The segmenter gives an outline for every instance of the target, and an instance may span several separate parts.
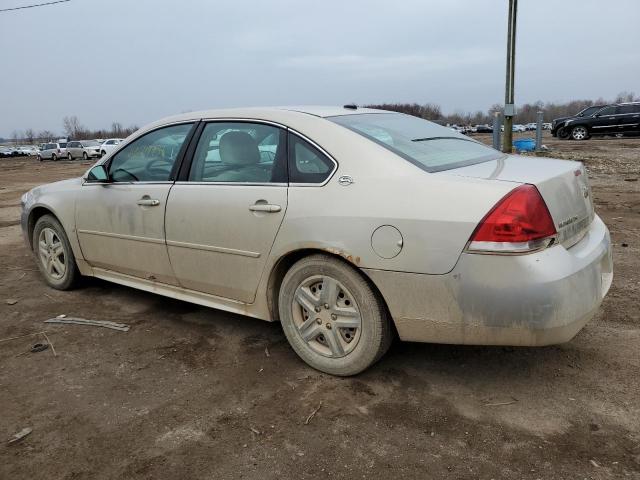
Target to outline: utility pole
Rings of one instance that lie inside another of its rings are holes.
[[[514,85],[516,32],[517,0],[509,0],[508,30],[507,47],[506,72],[505,102],[504,113],[504,123],[503,152],[508,153],[512,153],[512,135],[513,117],[515,114]]]

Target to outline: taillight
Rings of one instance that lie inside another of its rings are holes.
[[[525,253],[545,248],[553,243],[557,232],[547,206],[538,190],[534,185],[525,184],[516,188],[504,197],[493,207],[476,228],[467,246],[468,251],[478,253]]]

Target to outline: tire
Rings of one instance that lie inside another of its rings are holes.
[[[325,255],[319,254],[303,258],[292,266],[286,274],[280,286],[278,302],[281,323],[285,334],[294,351],[310,366],[325,373],[341,376],[355,375],[363,371],[380,359],[388,349],[393,338],[390,320],[383,302],[359,272],[341,260]],[[330,293],[323,295],[323,290]]]
[[[580,125],[579,125],[572,128],[571,133],[570,135],[572,140],[580,141],[588,139],[590,136],[587,127]]]
[[[34,227],[32,238],[33,252],[39,269],[46,283],[53,288],[60,290],[71,290],[80,276],[69,241],[63,227],[55,217],[47,214],[39,218]]]
[[[101,154],[101,157],[105,155],[106,155],[106,151],[102,150],[100,156]]]
[[[53,162],[54,160],[54,162],[58,160],[58,157],[54,154],[53,153],[51,158]]]
[[[68,160],[71,161],[73,160],[72,154],[70,153],[68,153],[67,156]]]
[[[41,161],[42,163],[43,159],[41,155],[37,155],[37,158],[40,163]]]
[[[563,127],[561,127],[557,129],[556,133],[556,137],[559,139],[567,139],[569,135],[569,132]]]
[[[83,152],[83,160],[86,161],[89,159],[89,158],[86,152]]]

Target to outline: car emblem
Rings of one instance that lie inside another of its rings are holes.
[[[352,184],[354,183],[354,179],[351,176],[347,175],[343,175],[338,178],[338,183],[343,186],[347,186]]]
[[[584,186],[586,185],[581,185],[582,192],[585,199],[589,197],[589,192],[588,187]]]

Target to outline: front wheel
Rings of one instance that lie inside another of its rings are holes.
[[[53,215],[44,215],[38,219],[35,225],[32,238],[33,249],[39,269],[48,285],[58,290],[68,290],[72,288],[80,276],[70,244],[63,227]]]
[[[280,318],[284,332],[293,349],[309,366],[326,373],[342,376],[356,375],[377,361],[388,349],[392,340],[391,324],[384,304],[359,272],[339,259],[323,255],[314,255],[296,262],[285,275],[280,288],[278,302]]]
[[[563,127],[561,127],[557,129],[556,134],[557,138],[562,139],[567,139],[569,136],[569,132]]]
[[[101,157],[105,155],[106,155],[106,151],[102,150],[100,154]]]
[[[70,154],[69,152],[67,156],[69,161],[72,161],[73,159],[71,152]]]
[[[89,158],[87,153],[85,152],[83,152],[83,160],[85,161],[89,160],[87,159]]]
[[[571,131],[571,138],[578,141],[585,140],[589,138],[589,134],[587,128],[583,126],[575,126]]]
[[[54,162],[58,160],[58,157],[54,154],[53,153],[51,158],[53,162],[54,160]]]
[[[37,158],[39,162],[42,162],[43,160],[42,156],[40,155],[38,155]]]

